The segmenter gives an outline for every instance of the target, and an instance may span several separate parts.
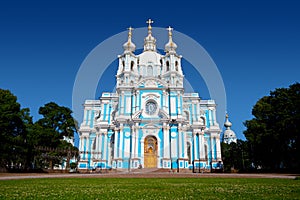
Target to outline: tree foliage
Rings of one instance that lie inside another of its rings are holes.
[[[299,135],[300,123],[300,83],[296,83],[287,88],[280,88],[270,92],[270,95],[262,98],[257,102],[253,108],[252,113],[254,117],[253,119],[245,121],[244,124],[247,129],[244,133],[249,142],[252,155],[253,162],[256,166],[260,166],[264,169],[274,170],[281,169],[300,169],[300,139]]]
[[[21,109],[20,105],[17,101],[17,97],[12,94],[9,90],[4,90],[0,89],[0,167],[24,169],[29,169],[37,166],[43,168],[48,165],[51,169],[56,164],[61,164],[62,160],[66,158],[68,163],[72,156],[78,157],[78,149],[70,144],[63,140],[63,136],[72,137],[76,131],[76,123],[72,116],[72,111],[66,107],[60,106],[53,102],[46,104],[42,107],[40,107],[39,112],[43,117],[34,123],[30,114],[30,110],[27,108]]]
[[[223,163],[225,172],[236,171],[241,171],[239,172],[246,171],[250,171],[252,167],[251,162],[249,158],[249,149],[248,142],[246,141],[240,140],[238,139],[236,143],[234,142],[229,143],[231,144],[223,143],[221,144],[222,156]]]
[[[24,128],[21,117],[21,112],[20,105],[17,101],[17,97],[12,94],[9,90],[4,90],[0,89],[0,152],[1,166],[5,166],[12,162],[13,160],[17,160],[21,159],[20,157],[15,155],[19,152],[21,153],[22,149],[19,148],[19,144],[23,142],[24,134]]]

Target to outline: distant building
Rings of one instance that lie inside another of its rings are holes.
[[[221,160],[220,139],[220,127],[216,120],[216,104],[214,100],[201,100],[198,93],[184,93],[183,80],[184,76],[181,64],[181,56],[176,53],[177,46],[172,39],[172,28],[168,27],[169,35],[169,40],[165,46],[165,55],[160,54],[156,48],[156,40],[152,35],[151,19],[148,23],[148,34],[144,40],[144,48],[142,53],[138,55],[133,54],[136,47],[132,40],[132,28],[129,28],[128,40],[123,46],[124,50],[123,54],[118,56],[119,62],[116,78],[116,93],[103,93],[99,100],[86,100],[84,104],[84,117],[79,130],[80,141],[79,145],[80,155],[79,170],[96,169],[94,168],[127,170],[140,168],[189,169],[195,167],[208,169],[217,167]]]
[[[228,114],[226,114],[226,120],[224,124],[224,125],[226,129],[224,132],[223,137],[223,142],[229,144],[232,142],[237,143],[237,138],[235,132],[232,130],[231,129],[232,124],[229,120],[228,118],[229,118]]]

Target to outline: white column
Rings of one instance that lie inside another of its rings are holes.
[[[168,158],[169,160],[170,156],[170,143],[169,132],[169,128],[166,124],[165,122],[163,127],[164,137],[164,158]]]
[[[182,102],[180,101],[182,100],[180,94],[180,92],[178,92],[177,97],[177,111],[178,115],[182,115],[181,110],[181,106],[180,106]]]
[[[135,158],[136,144],[136,130],[135,126],[132,126],[131,131],[132,132],[131,135],[131,143],[132,141],[131,148],[132,148],[131,151],[131,158]]]
[[[138,158],[138,151],[139,139],[138,141],[139,136],[138,129],[139,131],[138,127],[138,123],[136,123],[135,130],[135,154],[134,152],[135,158]]]
[[[89,147],[89,137],[86,137],[86,157],[88,160],[88,154],[92,152],[89,152],[90,148]]]
[[[80,136],[80,142],[79,147],[79,151],[83,151],[83,145],[84,137],[82,136]]]
[[[215,151],[214,144],[215,146],[214,141],[214,136],[212,133],[210,136],[210,140],[211,146],[210,144],[211,148],[211,160],[214,160],[215,159],[214,155],[215,157]]]
[[[132,94],[132,113],[133,115],[136,111],[136,97],[134,91]]]
[[[200,117],[200,105],[198,101],[196,105],[197,109],[197,116]]]
[[[103,159],[103,155],[102,148],[103,150],[102,145],[103,135],[101,132],[99,139],[99,151],[101,154],[100,155],[100,159]]]
[[[177,151],[178,153],[177,148],[178,150],[176,143],[177,143],[176,138],[175,136],[175,138],[171,138],[171,157],[173,158],[177,156]]]
[[[187,152],[187,148],[186,133],[184,132],[182,132],[183,136],[183,142],[182,140],[183,144],[184,152],[183,153],[183,157],[187,159],[188,157]]]
[[[178,150],[179,154],[178,152],[178,158],[182,158],[182,129],[181,124],[178,124]]]
[[[125,137],[124,140],[123,148],[124,150],[124,158],[129,158],[130,156],[130,137]],[[127,132],[123,132],[123,134],[127,134]]]
[[[140,99],[139,101],[140,95],[139,93],[141,92],[137,91],[136,91],[136,110],[139,110],[140,104]]]
[[[194,149],[193,147],[194,151],[194,160],[198,160],[199,158],[199,154],[198,156],[199,152],[199,151],[197,147],[197,137],[195,132],[193,132],[193,141]]]
[[[169,103],[169,95],[171,94],[167,93],[166,92],[165,99],[165,103],[166,107],[165,105],[165,111],[169,114],[170,114],[169,110],[170,112]]]
[[[195,104],[193,101],[192,106],[192,117],[194,123],[196,120],[196,115]]]
[[[140,139],[141,145],[141,161],[144,166],[144,139],[142,139],[141,141]]]
[[[111,142],[109,142],[108,145],[108,153],[107,151],[108,155],[108,161],[107,163],[110,167],[112,163],[111,158],[112,154],[111,156],[111,150],[112,146],[111,148]]]
[[[118,153],[117,155],[118,149],[118,129],[113,130],[115,131],[114,140],[114,159],[115,159],[119,158],[117,157]]]
[[[213,114],[213,124],[216,125],[217,124],[216,115],[216,110],[214,110],[216,109],[212,110]]]
[[[221,151],[220,144],[220,140],[219,136],[217,137],[216,138],[216,143],[217,157],[217,161],[221,161]]]
[[[210,109],[208,110],[209,116],[209,120],[211,127],[213,125],[212,118],[212,110]]]
[[[204,133],[199,133],[199,141],[200,155],[200,160],[205,160],[205,155],[204,140]]]
[[[95,140],[96,144],[95,153],[94,151],[95,155],[95,158],[98,159],[99,159],[99,134],[97,131],[96,136]]]
[[[107,142],[107,133],[108,132],[104,133],[104,139],[103,137],[104,141],[104,149],[103,147],[104,151],[103,153],[104,157],[103,155],[103,160],[107,160],[107,151],[108,147]]]
[[[124,91],[121,91],[121,96],[120,109],[120,114],[123,115],[124,113],[124,107],[125,97],[124,99],[125,94],[124,96]]]
[[[123,133],[124,135],[123,129],[123,125],[121,125],[120,129],[120,133],[119,148],[119,158],[124,158],[122,157],[123,149]]]
[[[165,104],[166,100],[165,95],[166,97],[165,92],[164,90],[163,93],[162,97],[161,97],[163,101],[162,102],[162,109],[165,110]]]

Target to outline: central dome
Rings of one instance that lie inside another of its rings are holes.
[[[139,58],[139,64],[142,65],[147,65],[151,63],[152,64],[156,65],[160,65],[160,60],[162,56],[158,53],[154,51],[145,51],[138,56]]]

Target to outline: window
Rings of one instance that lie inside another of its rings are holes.
[[[134,65],[134,61],[131,61],[131,71],[133,71]]]
[[[166,71],[169,71],[169,67],[170,67],[169,61],[166,62],[167,69],[166,67]]]
[[[152,66],[149,65],[147,68],[147,75],[149,76],[153,76],[153,70]]]
[[[187,142],[187,151],[188,161],[190,165],[191,163],[191,146],[189,142]]]

